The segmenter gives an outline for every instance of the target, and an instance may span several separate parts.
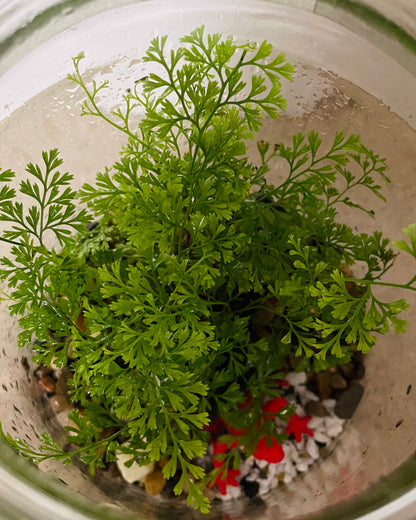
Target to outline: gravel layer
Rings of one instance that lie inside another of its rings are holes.
[[[343,430],[345,420],[337,416],[334,410],[337,403],[336,399],[327,399],[321,400],[317,394],[308,389],[306,373],[290,373],[284,378],[290,383],[290,387],[286,390],[285,398],[292,404],[296,404],[296,414],[302,418],[310,416],[307,426],[313,432],[313,436],[303,434],[300,442],[290,438],[283,443],[284,457],[280,463],[271,463],[261,460],[257,460],[252,456],[243,461],[240,466],[240,475],[236,477],[239,486],[227,485],[226,494],[215,493],[217,498],[225,501],[237,498],[243,494],[251,498],[259,494],[263,495],[281,483],[288,484],[299,474],[306,472],[319,458],[323,458],[331,449],[336,439]],[[307,404],[312,402],[319,403],[319,415],[308,414],[305,409]],[[281,431],[287,424],[276,418],[277,431]]]
[[[233,485],[227,485],[221,491],[216,487],[206,490],[211,499],[215,498],[227,501],[243,496],[251,498],[268,493],[272,489],[280,484],[288,484],[299,474],[305,473],[315,462],[326,457],[334,448],[336,438],[341,434],[346,420],[352,416],[361,399],[364,389],[360,382],[365,373],[361,355],[357,355],[350,364],[319,374],[289,372],[285,377],[286,385],[283,396],[289,404],[295,405],[295,414],[307,427],[307,433],[295,435],[291,434],[282,445],[284,456],[280,462],[272,463],[251,456],[245,459],[242,455],[238,474],[233,481]],[[63,427],[72,425],[67,416],[73,406],[69,401],[67,381],[71,374],[69,368],[57,369],[40,367],[34,372],[39,384],[48,396],[52,410],[56,413],[56,417]],[[145,467],[135,463],[127,469],[121,456],[117,462],[118,472],[127,483],[138,483],[145,488],[149,494],[169,498],[170,481],[165,480],[162,474],[162,464]],[[214,445],[210,444],[206,456],[199,462],[208,471],[212,468],[214,460]],[[274,419],[277,433],[283,433],[288,425],[277,417]]]

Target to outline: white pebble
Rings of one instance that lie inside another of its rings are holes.
[[[129,468],[124,464],[128,461],[131,460],[132,456],[131,454],[122,453],[118,453],[116,463],[119,470],[124,480],[129,483],[133,483],[139,481],[144,482],[146,476],[153,471],[155,463],[153,462],[147,465],[140,466],[136,461]]]
[[[303,434],[300,442],[296,442],[296,452],[294,452],[294,457],[296,460],[299,455],[299,453],[301,453],[305,451],[304,446],[305,448],[305,437]]]
[[[301,398],[302,404],[304,405],[309,401],[319,401],[319,397],[314,393],[309,390],[305,389],[303,392],[299,392],[299,394]]]
[[[71,410],[64,410],[56,414],[56,419],[60,425],[64,428],[69,427],[74,427],[76,428],[77,426],[69,417]],[[67,430],[67,435],[71,436],[75,436],[77,434],[71,430]]]
[[[284,472],[285,470],[285,463],[283,458],[283,461],[279,463],[275,464],[275,468],[274,472],[275,476],[279,475],[279,474]]]
[[[308,470],[309,465],[306,458],[306,460],[297,463],[296,466],[297,471],[302,472],[304,472]]]
[[[325,420],[326,432],[328,436],[332,437],[332,438],[337,436],[342,432],[343,428],[343,424],[338,421],[337,418],[333,417],[326,417]]]
[[[306,414],[304,409],[301,404],[297,404],[296,407],[295,413],[300,417],[305,417]]]
[[[319,449],[316,443],[313,438],[308,438],[307,442],[306,443],[306,450],[310,457],[315,460],[319,458]]]
[[[276,486],[277,488],[278,482],[277,478],[274,478],[271,482],[271,489],[274,489]]]
[[[259,479],[259,470],[256,468],[252,468],[251,470],[246,477],[246,480],[249,481],[255,481]]]
[[[319,431],[315,431],[314,434],[314,439],[318,442],[325,444],[329,444],[331,440],[325,433]]]
[[[285,473],[284,477],[283,478],[283,482],[286,484],[288,484],[293,480],[294,476],[288,473]]]
[[[329,414],[325,417],[312,416],[308,422],[308,427],[313,431],[313,437],[303,435],[302,440],[298,443],[293,440],[287,440],[283,443],[284,459],[278,463],[269,463],[264,460],[258,460],[251,456],[241,462],[240,468],[239,482],[243,478],[249,481],[256,481],[259,485],[259,494],[263,495],[282,482],[288,484],[300,473],[306,472],[314,462],[320,458],[320,450],[318,444],[330,445],[333,439],[342,432],[345,421],[334,414],[334,409],[337,401],[333,399],[327,399],[322,402]],[[308,401],[320,401],[318,395],[307,389],[305,384],[307,380],[306,373],[300,373],[290,372],[285,378],[293,389],[292,393],[285,396],[288,402],[295,405],[296,412],[300,418],[306,416],[304,407]],[[242,491],[240,486],[227,486],[227,495],[217,495],[223,500],[231,500],[239,497]],[[275,419],[277,431],[282,432],[287,427],[287,423],[278,418]],[[259,478],[261,473],[266,478]]]
[[[226,501],[229,500],[235,499],[239,497],[241,493],[241,489],[240,486],[235,486],[227,485],[226,488],[226,494],[224,495],[220,495],[222,500]]]
[[[285,441],[282,446],[284,451],[285,457],[283,460],[284,461],[291,457],[294,451],[295,452],[296,451],[296,447],[295,446],[292,442],[288,441]]]
[[[252,469],[252,464],[249,464],[245,461],[241,463],[239,468],[240,472],[241,475],[244,476],[249,473]]]
[[[291,372],[286,375],[285,378],[290,384],[292,386],[296,387],[305,383],[307,378],[305,372],[295,373],[297,372]]]
[[[297,465],[301,464],[302,466],[305,461],[308,465],[312,463],[314,461],[313,460],[309,455],[306,450],[301,450],[303,451],[298,453],[294,456],[293,460],[296,466]]]
[[[275,479],[259,479],[258,484],[259,482],[259,494],[264,494],[268,492],[272,488],[273,480]]]
[[[244,462],[244,463],[249,465],[250,467],[254,467],[253,466],[256,461],[255,457],[252,455],[248,457]]]
[[[270,463],[268,469],[268,477],[272,477],[273,478],[276,474],[280,472],[281,463]]]
[[[322,402],[325,407],[329,412],[334,410],[336,404],[336,400],[334,399],[325,399],[327,400],[323,400]]]
[[[285,472],[293,477],[295,477],[297,472],[295,467],[291,461],[287,461],[289,462],[285,465]]]
[[[325,428],[324,417],[320,417],[314,416],[309,420],[308,425],[308,427],[313,430],[318,430],[323,429]]]
[[[330,415],[331,420],[338,423],[339,424],[343,426],[345,422],[345,419],[343,419],[337,416],[336,414],[332,413]]]
[[[257,466],[261,469],[263,469],[267,467],[269,463],[265,460],[257,460],[256,462]]]

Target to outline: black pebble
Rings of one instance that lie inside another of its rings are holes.
[[[249,498],[256,496],[259,490],[259,483],[256,481],[250,481],[243,478],[240,483],[246,496]]]
[[[352,417],[363,395],[364,391],[364,387],[360,384],[354,384],[349,388],[344,391],[341,395],[335,406],[334,413],[339,417],[344,419],[348,419]]]
[[[89,223],[86,225],[87,230],[90,231],[94,230],[98,225],[99,224],[98,221],[94,221]]]
[[[177,471],[173,477],[167,480],[164,487],[161,492],[161,496],[165,497],[166,498],[172,498],[176,496],[174,492],[174,488],[179,481],[181,476],[181,472]]]
[[[209,473],[213,468],[212,458],[211,456],[206,454],[206,455],[202,457],[198,457],[193,460],[194,464],[204,469],[206,473]]]

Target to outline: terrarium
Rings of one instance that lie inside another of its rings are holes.
[[[414,43],[410,18],[405,23],[400,6],[388,14],[363,4],[240,2],[231,5],[149,1],[47,5],[32,13],[20,6],[13,20],[11,7],[4,10],[5,33],[0,158],[2,241],[2,393],[1,424],[4,439],[21,454],[2,444],[2,506],[6,517],[152,518],[175,516],[206,518],[330,517],[353,518],[373,510],[379,516],[403,510],[412,496],[414,439],[412,405],[413,375],[415,232],[411,173],[414,153]]]

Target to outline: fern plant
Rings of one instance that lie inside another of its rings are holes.
[[[86,93],[82,114],[102,118],[129,138],[117,162],[76,193],[70,187],[71,176],[58,170],[62,163],[56,150],[42,153],[43,167],[30,164],[19,190],[33,206],[14,201],[16,193],[8,184],[15,175],[9,170],[0,172],[0,219],[10,224],[0,239],[10,244],[11,254],[1,259],[0,278],[9,285],[10,313],[20,316],[19,345],[34,345],[36,363],[71,367],[71,398],[74,404],[70,441],[77,448],[67,453],[46,434],[37,450],[3,432],[2,436],[25,455],[38,462],[51,456],[68,462],[77,455],[94,471],[124,453],[131,454],[130,464],[139,459],[141,465],[167,458],[162,472],[167,479],[179,474],[174,493],[180,494],[186,485],[188,504],[206,513],[211,505],[202,490],[220,471],[207,476],[196,460],[207,452],[209,424],[218,414],[238,431],[246,456],[253,454],[261,439],[282,443],[273,421],[266,420],[262,404],[281,396],[279,380],[287,370],[291,353],[299,358],[298,370],[321,370],[348,362],[355,350],[367,353],[376,341],[375,333],[404,332],[405,322],[398,316],[407,306],[405,301],[381,302],[372,291],[377,284],[416,291],[416,275],[402,285],[383,281],[397,254],[380,232],[359,234],[336,218],[341,204],[372,217],[372,210],[355,202],[351,195],[358,185],[382,199],[382,185],[389,182],[385,160],[364,146],[359,136],[337,133],[328,148],[316,132],[294,135],[291,145],[258,142],[258,161],[247,156],[247,140],[254,139],[265,118],[276,118],[287,106],[281,92],[281,81],[292,80],[294,69],[283,54],[274,55],[271,44],[240,44],[219,34],[206,35],[202,26],[182,38],[178,49],[166,52],[167,36],[154,38],[143,60],[158,67],[124,96],[124,107],[107,114],[100,108],[99,97],[108,82],[86,84],[81,69],[83,55],[75,57],[72,79]],[[275,156],[284,161],[286,178],[277,186],[265,180]],[[416,258],[416,227],[405,228],[406,239],[393,244]],[[366,273],[360,280],[349,275],[346,268],[357,262],[366,264]],[[239,463],[234,450],[222,456],[230,473]],[[286,406],[277,415],[286,421],[294,410]],[[143,114],[137,127],[132,124],[134,112]],[[58,247],[49,247],[51,235],[58,240]],[[262,312],[269,316],[265,323],[258,319]]]

